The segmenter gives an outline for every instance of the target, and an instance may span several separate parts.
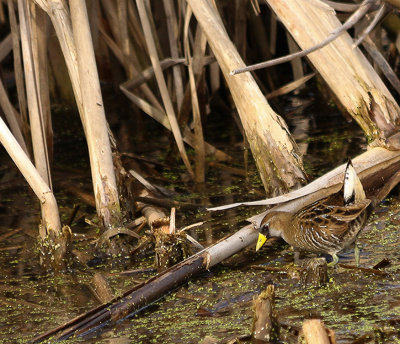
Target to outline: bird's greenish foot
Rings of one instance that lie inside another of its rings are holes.
[[[354,253],[356,266],[359,267],[360,261],[361,244],[360,244],[356,242],[355,244]]]
[[[328,263],[327,266],[330,267],[335,267],[339,261],[339,257],[335,254],[331,254],[333,260],[331,261],[333,262]]]

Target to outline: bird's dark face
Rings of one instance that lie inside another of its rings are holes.
[[[262,221],[259,231],[258,242],[257,240],[256,251],[257,251],[261,248],[270,236],[269,229],[269,222],[266,222]]]

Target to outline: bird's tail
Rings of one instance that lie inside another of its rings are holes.
[[[366,199],[365,191],[357,174],[354,168],[350,159],[349,160],[345,170],[343,191],[344,193],[344,200],[346,205],[361,201]]]

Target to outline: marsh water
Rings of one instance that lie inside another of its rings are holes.
[[[337,343],[400,343],[400,235],[400,193],[396,188],[388,198],[378,206],[360,237],[362,245],[361,266],[370,268],[383,261],[388,265],[382,270],[387,274],[374,274],[364,271],[340,268],[329,269],[329,283],[322,287],[302,287],[295,275],[287,269],[271,272],[259,267],[284,267],[293,263],[293,253],[284,242],[256,253],[252,246],[195,278],[141,312],[121,322],[115,327],[94,333],[89,337],[73,339],[69,342],[102,343],[200,343],[208,336],[227,342],[237,337],[244,337],[250,333],[252,321],[252,299],[269,284],[274,284],[276,295],[276,314],[281,330],[279,343],[297,343],[297,336],[304,319],[315,317],[323,319],[326,326],[335,331]],[[101,273],[107,280],[115,296],[122,294],[136,284],[154,275],[153,266],[154,258],[150,252],[134,259],[124,258],[96,263],[89,266],[73,265],[70,270],[60,274],[45,273],[40,269],[36,244],[39,218],[39,204],[7,155],[1,151],[0,188],[0,343],[22,343],[73,318],[99,304],[92,290],[91,279],[95,273]],[[209,119],[205,131],[206,139],[234,157],[236,172],[213,164],[208,167],[206,186],[196,187],[185,181],[184,168],[165,163],[165,153],[159,149],[167,144],[162,134],[150,144],[142,144],[143,154],[164,164],[156,166],[158,178],[148,178],[175,192],[176,199],[200,205],[219,205],[242,200],[254,200],[264,198],[263,189],[252,160],[245,166],[246,149],[231,115],[218,115],[216,120]],[[361,132],[354,123],[347,123],[335,108],[313,102],[305,108],[307,99],[292,97],[285,100],[286,107],[280,108],[303,153],[307,171],[314,178],[365,150],[366,143]],[[81,206],[71,225],[76,249],[84,253],[96,237],[96,229],[86,223],[85,218],[94,218],[95,210],[81,199],[68,193],[65,188],[66,182],[90,193],[91,185],[86,154],[75,156],[76,148],[85,145],[83,136],[65,125],[75,114],[60,109],[55,126],[54,187],[63,222],[67,222],[76,206]],[[241,208],[211,214],[204,211],[178,211],[177,219],[178,228],[202,220],[203,224],[188,232],[205,247],[242,227],[248,218],[264,208]],[[349,249],[340,254],[340,262],[354,265],[353,248]]]

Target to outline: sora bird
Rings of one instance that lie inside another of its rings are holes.
[[[367,199],[361,182],[350,160],[345,169],[343,186],[341,190],[302,208],[295,212],[271,211],[264,217],[260,225],[260,231],[257,244],[256,251],[262,247],[268,237],[281,237],[297,251],[307,251],[331,255],[333,260],[329,265],[335,266],[339,259],[336,254],[353,243],[364,226],[370,213],[369,207],[371,200]],[[355,251],[355,258],[357,266],[359,262],[359,249],[356,244]]]

